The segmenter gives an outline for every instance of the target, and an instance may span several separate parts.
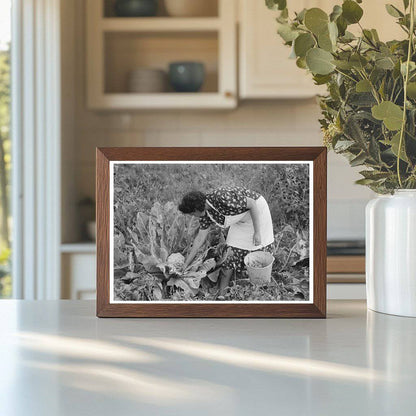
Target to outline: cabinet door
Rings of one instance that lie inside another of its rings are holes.
[[[62,299],[80,300],[95,299],[96,281],[96,257],[95,253],[65,253],[62,257]]]
[[[364,11],[363,17],[360,23],[365,28],[373,28],[377,30],[380,39],[385,42],[395,39],[406,39],[406,34],[395,22],[395,18],[389,15],[385,7],[386,3],[392,4],[401,10],[403,9],[403,0],[390,0],[386,2],[368,0],[360,5]],[[353,32],[355,33],[359,32],[359,29],[356,24]]]
[[[296,66],[295,60],[289,58],[290,50],[276,33],[277,26],[275,18],[279,12],[268,10],[263,0],[239,0],[240,21],[239,30],[240,34],[239,73],[240,98],[304,98],[316,95],[319,90],[314,84],[310,75]],[[306,0],[291,0],[290,5],[290,12],[299,11],[306,7],[313,7],[311,3],[319,7],[317,1],[313,2]]]
[[[290,50],[276,33],[277,26],[275,18],[279,12],[268,10],[263,0],[239,0],[240,34],[240,49],[239,86],[241,98],[299,98],[310,97],[324,91],[314,85],[310,75],[297,67],[294,60],[289,58]],[[365,13],[361,22],[365,28],[377,28],[381,40],[402,39],[404,34],[391,16],[386,11],[384,3],[374,0],[361,3]],[[331,11],[334,4],[341,4],[341,0],[292,0],[288,3],[291,14],[304,8],[319,7],[327,12]],[[358,25],[349,26],[349,30],[357,34],[361,31]],[[402,0],[393,0],[388,2],[402,9]]]

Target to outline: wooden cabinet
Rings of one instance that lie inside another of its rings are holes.
[[[365,256],[328,256],[327,261],[327,283],[365,283]]]
[[[310,75],[296,66],[295,60],[289,59],[290,49],[284,45],[281,39],[276,32],[277,27],[275,18],[279,12],[268,10],[263,1],[239,0],[239,93],[241,98],[308,98],[316,95],[319,90],[314,84]],[[318,1],[304,0],[294,0],[289,2],[290,11],[301,10],[306,7],[312,7],[311,4],[317,5]]]
[[[87,0],[87,104],[90,109],[189,108],[233,108],[237,105],[236,30],[236,9],[234,0],[206,0],[217,2],[218,8],[217,16],[199,17],[170,17],[162,14],[156,17],[115,17],[111,12],[111,1],[95,0]],[[157,69],[167,71],[170,63],[177,61],[198,61],[204,64],[207,76],[201,91],[193,93],[177,93],[167,89],[157,93],[137,93],[128,91],[127,82],[130,71],[144,68]]]
[[[78,243],[76,244],[63,244],[61,247],[61,265],[62,269],[61,272],[62,276],[61,295],[61,299],[84,300],[95,299],[96,294],[96,267],[95,244],[91,243]]]
[[[294,59],[289,59],[290,50],[276,33],[277,26],[275,19],[278,12],[268,10],[263,0],[206,0],[217,3],[217,16],[186,18],[170,17],[162,14],[151,18],[116,18],[112,12],[112,0],[87,0],[87,100],[89,109],[189,108],[198,109],[233,108],[237,106],[237,99],[265,99],[309,98],[325,91],[324,87],[315,87],[310,74],[297,67]],[[126,89],[126,81],[130,71],[144,67],[166,70],[170,61],[191,60],[204,62],[207,72],[207,78],[201,93],[178,93],[170,92],[147,94],[129,93]],[[374,1],[368,1],[361,4],[365,12],[362,21],[364,27],[376,27],[382,40],[404,37],[393,18],[387,14],[384,5]],[[319,7],[330,13],[334,4],[340,4],[338,0],[291,0],[289,4],[290,12],[299,11],[304,8]],[[239,23],[238,38],[239,65],[237,69],[237,19]],[[402,0],[393,0],[392,3],[402,7]],[[349,28],[354,32],[360,28],[356,25]],[[239,92],[237,92],[237,73],[239,81]]]
[[[299,69],[293,59],[289,59],[290,50],[276,33],[277,26],[275,18],[279,12],[268,10],[263,1],[251,0],[239,0],[239,94],[242,99],[255,99],[268,98],[273,99],[296,98],[308,98],[323,92],[325,88],[315,86],[310,75],[304,70]],[[361,23],[365,28],[377,28],[381,40],[387,40],[395,38],[403,38],[403,33],[390,15],[389,16],[383,4],[375,1],[368,1],[361,4],[364,10],[364,15]],[[300,11],[304,8],[319,7],[327,12],[331,11],[334,4],[342,3],[336,0],[291,0],[288,4],[290,12]],[[391,2],[402,9],[402,0],[395,0]],[[353,25],[348,29],[354,32],[360,31],[358,25]]]

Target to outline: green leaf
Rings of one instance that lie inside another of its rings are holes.
[[[296,16],[295,20],[300,21],[298,22],[303,22],[304,20],[304,19],[307,9],[304,8],[301,12],[297,13]]]
[[[315,74],[313,77],[314,81],[316,85],[322,85],[327,83],[331,80],[331,76],[329,75],[323,75]]]
[[[329,32],[325,32],[318,35],[318,44],[320,48],[326,51],[330,52],[334,51],[334,45],[330,37]]]
[[[345,122],[344,131],[345,135],[351,140],[358,144],[361,149],[365,149],[367,145],[367,142],[365,134],[362,128],[361,129],[362,123],[361,113],[353,113]]]
[[[395,65],[395,63],[392,57],[381,57],[383,58],[376,59],[375,64],[377,67],[386,70],[393,70]]]
[[[375,66],[370,75],[370,80],[374,86],[375,85],[376,85],[383,80],[386,74],[384,70],[380,68],[376,67]]]
[[[345,35],[348,24],[345,18],[341,15],[336,21],[337,26],[340,36],[344,36]]]
[[[357,156],[350,160],[350,165],[353,167],[359,166],[365,163],[367,159],[367,155],[363,152]]]
[[[316,35],[318,35],[327,31],[328,16],[322,9],[316,8],[312,8],[307,10],[305,16],[304,22],[306,27],[313,33]]]
[[[293,30],[291,26],[288,24],[278,24],[278,28],[277,31],[278,33],[282,38],[285,42],[290,42],[294,40],[299,36],[299,32],[295,30]]]
[[[393,77],[393,78],[397,80],[397,79],[401,78],[401,65],[399,60],[395,65],[392,73]]]
[[[358,69],[362,69],[366,66],[368,62],[365,57],[357,53],[355,53],[350,57],[349,61],[353,67]]]
[[[335,49],[337,42],[338,32],[338,28],[336,24],[337,23],[331,22],[328,24],[328,28],[329,36],[331,40],[331,42]]]
[[[384,144],[391,147],[391,150],[396,157],[398,157],[400,140],[400,132],[399,132],[394,135],[390,141],[386,140],[380,141]],[[406,162],[410,162],[409,161],[406,155],[404,147],[404,139],[402,145],[402,146],[400,154],[400,159]]]
[[[306,61],[305,57],[299,57],[296,61],[296,63],[297,67],[298,67],[302,69],[307,69]]]
[[[385,7],[388,13],[392,16],[396,18],[402,17],[404,16],[402,12],[394,6],[390,4],[386,4]]]
[[[406,62],[404,62],[400,64],[400,71],[403,77],[405,77],[406,73],[406,66],[407,66]],[[416,66],[415,62],[410,61],[409,64],[409,73],[411,73],[416,70]]]
[[[405,9],[407,9],[409,6],[409,0],[403,0],[403,4]]]
[[[342,6],[343,11],[342,15],[346,20],[349,24],[351,24],[358,23],[363,15],[363,10],[355,1],[351,0],[345,0]]]
[[[390,101],[384,101],[377,105],[373,106],[371,110],[373,117],[379,120],[383,121],[387,129],[394,131],[399,130],[402,124],[403,111],[400,106],[397,105]]]
[[[369,42],[374,42],[373,35],[371,31],[372,30],[364,29],[362,32],[364,36],[364,39]]]
[[[315,46],[315,41],[313,37],[310,33],[303,33],[297,37],[294,43],[294,50],[296,54],[296,56],[301,57],[305,57],[307,52],[312,48]]]
[[[349,70],[353,67],[349,61],[345,60],[334,60],[333,62],[337,68],[341,69],[342,70]]]
[[[349,105],[353,105],[361,108],[365,108],[374,106],[376,104],[376,100],[372,94],[367,92],[361,93],[352,92],[349,96],[348,103]]]
[[[345,31],[344,35],[340,38],[340,42],[341,41],[345,43],[348,43],[356,39],[356,36],[352,33],[348,31]],[[338,24],[337,26],[338,30],[339,30]]]
[[[378,180],[388,178],[390,175],[391,177],[391,172],[382,172],[374,170],[366,170],[364,171],[358,172],[366,179]]]
[[[335,22],[342,14],[342,7],[338,5],[335,5],[333,8],[333,10],[329,17],[331,22]]]
[[[365,179],[360,179],[355,181],[355,184],[362,185],[368,185],[373,183],[375,181],[372,179],[367,179],[363,178]]]
[[[359,92],[371,92],[372,88],[371,82],[365,79],[363,79],[356,84],[356,91]]]
[[[283,10],[286,8],[287,4],[286,0],[265,0],[265,3],[268,8],[272,10]]]
[[[322,49],[318,48],[313,48],[308,51],[306,55],[306,62],[308,67],[310,71],[314,74],[326,75],[330,73],[335,69],[335,65],[332,63],[333,59],[332,54]]]
[[[379,164],[381,160],[380,149],[377,141],[375,137],[373,135],[370,139],[369,148],[369,152],[371,156],[374,160],[376,164]]]
[[[386,81],[385,78],[383,78],[379,88],[378,91],[383,100],[385,100],[386,99],[385,90],[386,83],[384,82]]]
[[[337,152],[341,152],[345,151],[355,144],[355,142],[350,140],[338,140],[334,146],[334,151]]]
[[[416,100],[416,82],[411,82],[407,84],[407,97],[411,99]]]
[[[285,8],[281,11],[280,16],[280,18],[283,19],[287,20],[288,18],[289,13],[287,8]]]
[[[373,38],[376,42],[379,42],[380,40],[376,29],[371,29],[371,31]]]

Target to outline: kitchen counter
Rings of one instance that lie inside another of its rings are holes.
[[[363,301],[329,301],[327,320],[206,319],[95,319],[95,303],[90,301],[0,301],[0,416],[133,415],[239,415],[360,415],[371,416],[414,415],[416,407],[415,387],[416,383],[416,319],[396,317],[367,311]]]

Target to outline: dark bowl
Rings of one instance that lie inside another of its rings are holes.
[[[149,17],[157,15],[158,4],[158,0],[117,0],[115,4],[115,14],[120,17]]]
[[[172,87],[176,92],[198,92],[201,88],[204,82],[205,78],[205,68],[203,63],[197,62],[174,62],[169,65],[169,80]]]

